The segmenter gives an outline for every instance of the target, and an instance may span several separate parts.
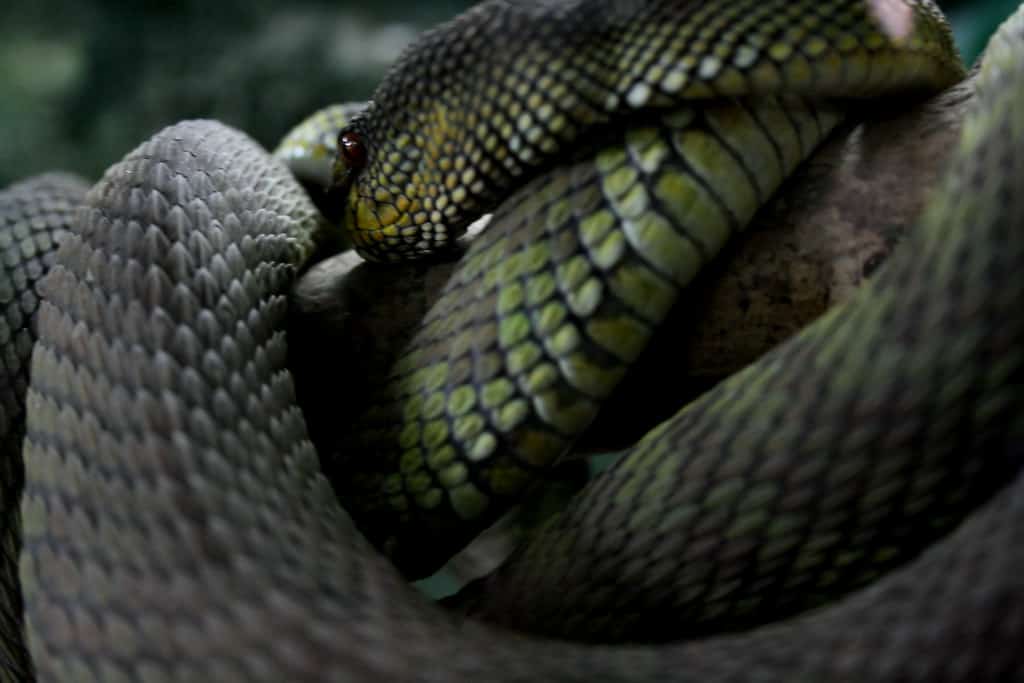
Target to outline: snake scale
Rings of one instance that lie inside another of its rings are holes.
[[[336,239],[288,169],[243,134],[209,120],[184,122],[163,130],[115,164],[85,196],[81,182],[55,175],[13,186],[0,195],[3,508],[3,674],[7,680],[175,680],[942,681],[1015,680],[1024,673],[1024,482],[1018,474],[1024,445],[1024,201],[1018,179],[1024,176],[1024,10],[1007,22],[990,44],[951,166],[913,233],[858,295],[657,427],[465,600],[479,620],[454,616],[423,599],[405,580],[433,569],[489,521],[584,430],[686,284],[842,117],[842,98],[937,90],[962,77],[943,18],[929,1],[889,3],[912,18],[910,35],[895,38],[880,28],[860,1],[485,2],[420,39],[398,62],[366,108],[343,124],[327,202],[363,254],[377,260],[424,256],[447,245],[480,211],[495,214],[388,378],[339,436],[313,446],[295,399],[283,329],[289,286],[302,267]]]

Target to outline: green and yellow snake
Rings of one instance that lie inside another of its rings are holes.
[[[340,123],[341,109],[320,114],[286,141],[279,154],[332,180],[323,200],[363,255],[382,262],[437,254],[483,211],[495,213],[394,367],[338,436],[312,443],[295,400],[283,324],[293,277],[336,236],[287,168],[242,134],[212,121],[184,122],[160,132],[110,168],[84,199],[78,183],[56,175],[12,187],[0,197],[0,368],[0,452],[3,462],[2,667],[7,680],[405,681],[941,681],[1020,680],[1024,671],[1024,482],[1019,475],[1024,439],[1024,10],[1006,22],[989,47],[950,168],[911,236],[858,295],[652,431],[465,600],[478,619],[455,616],[426,601],[405,580],[431,571],[491,521],[585,430],[688,283],[840,120],[848,99],[940,90],[964,76],[943,19],[929,0],[887,3],[909,32],[883,29],[861,0],[782,1],[491,0],[422,37],[396,64],[365,109]],[[302,144],[337,123],[340,153],[329,170]]]

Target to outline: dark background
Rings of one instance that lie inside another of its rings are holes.
[[[371,4],[346,1],[197,0],[157,3],[123,0],[80,2],[73,0],[4,0],[0,5],[0,186],[37,172],[60,168],[93,177],[158,128],[187,117],[213,117],[244,129],[269,147],[291,126],[318,107],[337,101],[365,99],[388,65],[417,33],[473,4],[468,0],[380,0]],[[941,3],[951,15],[965,60],[973,61],[992,29],[1018,4],[1018,0],[977,0]]]

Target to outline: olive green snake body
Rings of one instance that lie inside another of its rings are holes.
[[[333,200],[358,249],[379,260],[422,254],[454,237],[480,210],[497,212],[419,332],[351,430],[315,450],[294,396],[282,326],[294,274],[331,236],[289,171],[242,134],[214,122],[184,122],[159,133],[110,169],[72,216],[81,188],[59,177],[11,188],[0,203],[3,394],[0,445],[4,457],[3,672],[6,679],[77,680],[707,680],[1015,680],[1024,675],[1024,482],[1018,473],[1024,450],[1024,199],[1018,181],[1024,174],[1024,10],[1006,23],[990,46],[951,167],[912,235],[861,293],[655,430],[550,523],[468,602],[484,618],[535,632],[529,635],[445,613],[419,596],[373,544],[410,576],[430,570],[495,516],[537,470],[563,453],[644,346],[676,294],[836,123],[842,106],[826,98],[942,88],[961,76],[944,27],[930,2],[893,3],[915,16],[910,36],[887,37],[858,2],[486,2],[411,47],[342,138],[360,151],[336,162]],[[686,641],[706,628],[736,632]],[[28,653],[21,641],[21,579]],[[70,229],[55,256],[54,231]]]

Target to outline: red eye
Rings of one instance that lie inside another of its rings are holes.
[[[359,169],[365,167],[367,154],[364,142],[359,134],[351,131],[347,131],[340,134],[338,140],[338,149],[345,163],[349,169]]]

